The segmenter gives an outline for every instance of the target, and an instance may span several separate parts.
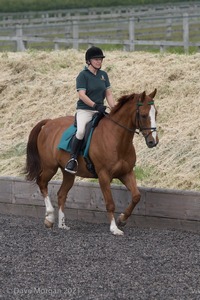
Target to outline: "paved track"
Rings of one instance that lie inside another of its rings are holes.
[[[64,231],[56,228],[52,231],[43,228],[43,220],[34,218],[0,215],[0,261],[0,299],[6,300],[31,299],[38,300],[42,299],[69,300],[73,299],[88,300],[107,300],[130,299],[139,300],[164,299],[169,300],[200,299],[200,234],[173,230],[162,230],[128,227],[124,228],[125,234],[122,238],[110,235],[108,224],[92,224],[83,222],[71,221],[67,224],[71,227],[71,231]]]

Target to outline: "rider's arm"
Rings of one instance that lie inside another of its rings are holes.
[[[87,105],[91,107],[93,107],[95,103],[86,95],[86,90],[79,90],[78,93],[79,99],[81,100]]]
[[[111,88],[107,88],[109,89],[106,89],[106,99],[111,109],[112,108],[115,106],[115,101],[113,97],[113,94]]]

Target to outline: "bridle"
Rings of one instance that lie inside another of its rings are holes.
[[[114,123],[122,128],[123,128],[128,131],[132,133],[140,134],[138,133],[142,132],[146,140],[151,133],[156,131],[156,127],[142,127],[141,124],[141,119],[139,111],[139,107],[144,105],[143,104],[143,103],[138,101],[137,103],[136,114],[136,124],[138,124],[138,132],[137,129],[135,129],[129,128],[119,123],[111,118],[110,118],[109,114],[105,113],[104,116],[106,117]],[[153,100],[148,102],[148,105],[154,105],[154,101]],[[143,131],[147,131],[145,130],[149,130],[151,131],[150,133],[145,135]]]
[[[139,107],[144,105],[143,104],[142,102],[138,102],[137,104],[136,115],[136,122],[138,122],[139,132],[135,131],[138,135],[141,131],[145,138],[145,141],[152,132],[156,132],[157,131],[156,127],[142,127],[141,124],[141,119],[139,111]],[[154,101],[152,101],[154,100],[150,101],[149,100],[148,105],[154,105]],[[149,130],[151,131],[147,134],[146,134],[143,132],[148,130]]]

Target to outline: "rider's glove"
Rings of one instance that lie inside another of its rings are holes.
[[[94,104],[93,108],[95,109],[93,110],[96,110],[101,113],[104,114],[107,107],[103,105],[99,104]]]

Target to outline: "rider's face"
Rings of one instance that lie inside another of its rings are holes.
[[[96,68],[100,68],[102,64],[103,60],[103,58],[95,58],[91,59],[91,64]]]

